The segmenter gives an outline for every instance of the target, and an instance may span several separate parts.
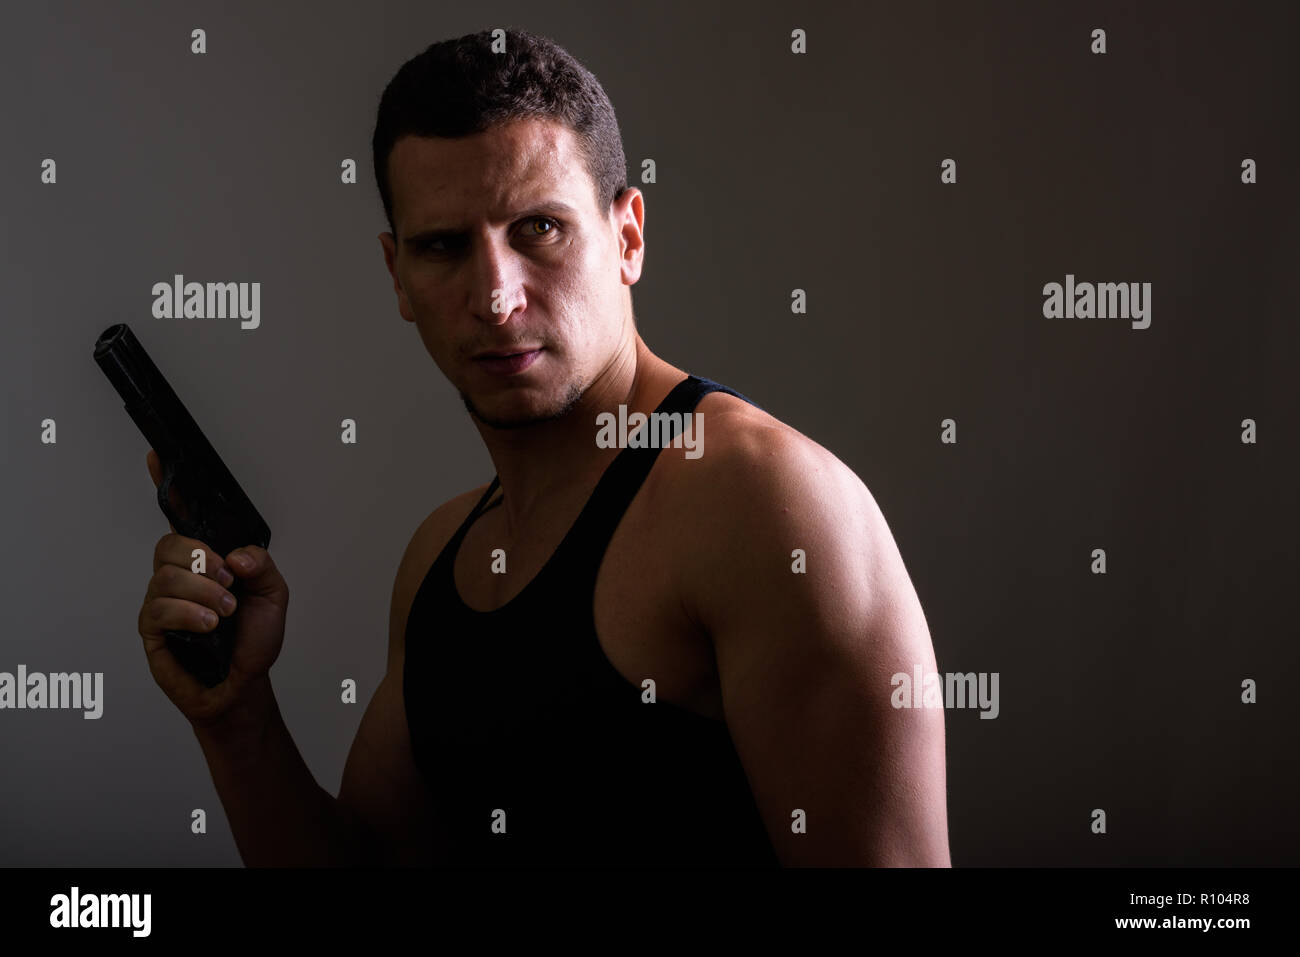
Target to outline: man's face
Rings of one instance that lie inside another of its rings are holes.
[[[631,198],[626,193],[611,212],[597,209],[594,187],[580,155],[576,136],[561,124],[529,118],[456,140],[407,136],[397,141],[388,161],[396,239],[388,232],[380,237],[397,290],[401,316],[416,325],[430,355],[461,396],[470,412],[492,427],[511,428],[558,416],[569,410],[617,352],[626,332],[622,286],[639,278],[640,254],[625,264],[618,235]],[[540,349],[526,368],[515,370],[475,358],[485,352],[526,352]],[[636,205],[639,246],[640,202]]]

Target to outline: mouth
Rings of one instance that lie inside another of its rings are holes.
[[[521,372],[533,364],[543,351],[544,346],[533,350],[509,353],[497,352],[482,353],[474,358],[475,363],[485,370],[493,373],[510,374]]]
[[[480,353],[473,357],[476,359],[491,358],[507,358],[512,356],[528,354],[535,351],[539,351],[539,349],[524,349],[526,350],[506,351],[491,351]]]

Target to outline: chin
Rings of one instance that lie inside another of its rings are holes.
[[[582,396],[584,390],[578,383],[572,383],[560,389],[558,393],[549,393],[543,397],[529,398],[519,395],[495,397],[477,402],[462,390],[460,394],[467,411],[488,426],[501,429],[520,428],[557,418],[569,412]]]
[[[519,397],[505,398],[498,397],[475,399],[462,391],[461,397],[467,411],[484,424],[494,428],[503,429],[520,428],[551,417],[544,410],[538,409],[533,402],[522,401]]]

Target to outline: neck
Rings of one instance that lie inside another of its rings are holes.
[[[628,412],[651,412],[675,384],[687,375],[651,353],[635,330],[630,341],[597,376],[580,399],[563,417],[516,429],[496,429],[472,416],[493,462],[504,498],[502,504],[508,536],[533,525],[538,513],[562,502],[568,496],[590,491],[619,450],[596,447],[597,417],[600,412],[618,413],[618,405],[626,404]]]

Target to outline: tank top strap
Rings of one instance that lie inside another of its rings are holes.
[[[499,476],[494,475],[487,488],[475,506],[462,522],[450,540],[437,557],[435,564],[443,562],[446,556],[455,554],[459,547],[469,528],[482,512],[486,504],[499,486]]]
[[[607,546],[624,514],[649,473],[663,447],[685,427],[686,415],[691,414],[702,397],[710,392],[721,391],[735,396],[757,407],[757,403],[741,393],[713,380],[689,374],[667,394],[655,412],[663,414],[681,413],[677,421],[669,420],[672,428],[668,438],[661,437],[657,447],[626,447],[607,467],[562,547],[568,547],[562,562],[567,569],[592,576],[593,582]]]
[[[493,478],[482,496],[466,521],[467,526],[480,514],[484,506],[489,500],[499,486],[499,476],[494,474]]]
[[[685,425],[685,415],[690,414],[704,395],[717,391],[733,395],[762,410],[761,406],[742,393],[708,378],[689,374],[667,394],[655,411],[660,414],[680,413],[679,421],[671,422],[671,433],[656,447],[625,447],[608,465],[578,517],[540,574],[550,573],[555,565],[561,567],[566,585],[594,586],[594,576],[599,567],[608,544],[624,513],[642,485],[664,444],[671,441]],[[438,563],[455,554],[468,530],[499,486],[499,475],[494,475],[487,489],[438,558]]]

